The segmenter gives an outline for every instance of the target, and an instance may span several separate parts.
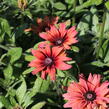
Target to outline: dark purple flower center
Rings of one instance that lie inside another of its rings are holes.
[[[84,96],[87,101],[92,101],[96,99],[96,93],[92,91],[89,91],[85,93]]]
[[[47,65],[51,65],[53,61],[51,58],[47,57],[44,62],[46,66]]]
[[[56,45],[61,45],[62,43],[62,39],[57,40],[56,43],[55,41]]]

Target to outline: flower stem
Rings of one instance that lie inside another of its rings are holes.
[[[104,31],[106,18],[106,11],[104,10],[103,18],[103,22],[101,26],[101,28],[100,35],[98,48],[96,57],[98,60],[99,57],[100,47],[101,49],[103,41]]]

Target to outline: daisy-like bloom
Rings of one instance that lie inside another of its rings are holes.
[[[47,74],[49,75],[51,80],[55,80],[56,73],[56,69],[63,70],[67,70],[71,68],[72,66],[65,63],[66,62],[71,60],[72,59],[68,57],[67,58],[65,53],[62,49],[62,48],[53,47],[51,48],[50,46],[46,46],[45,49],[41,49],[33,50],[32,51],[33,56],[35,56],[35,59],[29,63],[30,68],[31,67],[32,67],[36,68],[32,71],[32,75],[33,73],[34,75],[38,73],[39,72],[41,72],[41,76],[44,80]]]
[[[66,29],[66,27],[65,23],[60,23],[59,27],[58,29],[55,25],[51,26],[50,30],[44,33],[41,33],[39,34],[41,38],[42,38],[50,42],[51,45],[61,47],[65,49],[70,49],[70,45],[71,45],[78,42],[78,41],[75,36],[77,35],[77,31],[75,30],[75,26],[71,27],[70,29]]]
[[[98,74],[96,74],[92,75],[91,72],[88,78],[88,79],[87,81],[84,77],[80,77],[79,82],[77,83],[75,82],[71,83],[69,87],[68,88],[67,93],[62,96],[67,100],[69,101],[64,105],[65,108],[80,109],[108,109],[107,105],[105,105],[109,103],[109,90],[108,85],[109,87],[109,82],[107,81],[106,81],[102,83],[100,82],[101,78],[102,77]]]
[[[37,26],[33,25],[31,25],[31,28],[27,29],[25,29],[26,32],[31,31],[32,31],[37,34],[43,32],[45,32],[51,28],[49,27],[57,23],[58,21],[58,17],[51,17],[45,16],[43,20],[42,18],[37,18],[36,20]]]

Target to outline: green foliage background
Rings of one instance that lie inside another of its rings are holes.
[[[99,73],[103,76],[103,80],[109,80],[109,0],[28,0],[26,8],[23,10],[19,8],[17,0],[0,0],[0,108],[7,109],[62,109],[65,102],[62,97],[62,95],[65,91],[63,90],[61,86],[68,86],[68,83],[72,81],[78,81],[78,73],[84,73],[87,77],[90,72],[95,73]],[[47,80],[43,80],[38,76],[40,75],[34,76],[30,73],[33,69],[28,67],[28,64],[33,58],[30,52],[30,48],[36,47],[38,42],[42,41],[39,36],[31,32],[25,32],[24,29],[29,28],[31,24],[35,24],[36,17],[44,18],[44,16],[59,16],[59,22],[67,21],[67,26],[70,27],[76,25],[78,33],[77,38],[78,36],[79,43],[72,47],[71,51],[68,51],[70,57],[72,57],[74,61],[70,62],[73,66],[72,70],[61,72],[63,71],[58,71],[57,81],[53,82],[50,81],[49,76]]]

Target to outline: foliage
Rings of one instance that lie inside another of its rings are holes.
[[[23,8],[18,6],[18,0],[1,0],[0,3],[0,108],[13,109],[18,109],[16,108],[23,109],[62,109],[65,102],[62,97],[62,95],[65,91],[63,87],[68,86],[71,81],[78,81],[78,75],[83,72],[87,77],[90,72],[94,73],[98,73],[102,75],[104,80],[109,80],[109,0],[50,0],[27,0],[26,4]],[[66,22],[68,28],[72,26],[76,25],[78,33],[77,38],[78,36],[78,43],[77,43],[71,47],[71,50],[68,50],[68,56],[74,60],[67,63],[72,64],[73,68],[67,71],[62,71],[58,70],[57,77],[56,81],[50,81],[49,75],[45,81],[38,75],[32,75],[31,73],[34,68],[29,68],[28,65],[29,61],[31,61],[35,58],[31,54],[31,48],[37,48],[37,44],[43,40],[38,35],[33,32],[27,32],[23,30],[31,27],[31,25],[36,25],[36,18],[44,18],[44,16],[59,16],[59,22]]]

